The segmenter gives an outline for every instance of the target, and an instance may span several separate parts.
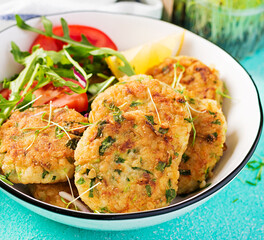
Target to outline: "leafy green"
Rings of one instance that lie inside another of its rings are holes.
[[[25,23],[19,15],[16,15],[17,26],[21,28],[22,29],[37,33],[46,36],[65,42],[69,44],[66,48],[70,49],[69,54],[71,54],[77,51],[82,53],[83,56],[87,55],[87,54],[95,56],[102,56],[106,57],[111,56],[115,56],[119,58],[123,63],[123,66],[119,66],[119,70],[129,76],[134,75],[135,73],[133,69],[125,58],[121,53],[116,51],[109,48],[101,48],[93,46],[86,38],[83,34],[82,37],[82,41],[80,42],[75,41],[69,37],[69,29],[66,21],[62,18],[61,19],[61,23],[63,30],[63,36],[58,36],[53,34],[52,31],[52,24],[50,20],[43,16],[41,19],[44,26],[45,31],[42,31],[29,25]]]
[[[13,185],[13,183],[8,180],[8,177],[0,174],[0,180],[1,180],[6,183],[10,185]]]
[[[111,147],[112,145],[116,140],[117,139],[115,139],[110,136],[106,137],[102,142],[100,147],[99,148],[99,155],[102,156],[103,156],[107,148]]]
[[[151,197],[152,194],[151,187],[150,185],[146,185],[145,187],[147,192],[148,197]]]
[[[77,84],[70,81],[66,81],[54,71],[54,64],[56,64],[60,61],[67,62],[67,60],[63,52],[44,51],[42,48],[35,47],[31,55],[27,52],[22,52],[17,45],[13,42],[11,42],[12,51],[11,51],[16,61],[21,64],[24,65],[24,69],[20,73],[14,80],[5,83],[5,87],[8,87],[11,91],[10,95],[9,100],[5,100],[1,95],[0,98],[0,124],[2,124],[10,115],[13,110],[18,109],[24,106],[30,107],[30,103],[35,100],[34,91],[52,82],[55,87],[59,87],[66,86],[70,88],[73,92],[80,94],[86,92],[88,88],[88,83],[86,88],[82,88]],[[90,74],[86,75],[87,79],[92,75]],[[23,108],[24,110],[27,108]]]
[[[96,178],[92,178],[94,179],[91,179],[90,184],[90,188],[92,188],[94,186]],[[89,193],[89,197],[92,198],[93,198],[94,194],[93,196],[93,190],[95,189],[90,189]]]
[[[79,143],[80,138],[72,138],[71,140],[70,138],[66,144],[66,147],[71,148],[69,149],[75,150],[77,147],[78,141]]]
[[[145,117],[148,121],[149,122],[153,125],[155,125],[154,118],[153,116],[149,115],[145,115]]]
[[[185,164],[190,158],[191,157],[186,154],[184,153],[183,152],[182,159]]]
[[[167,203],[169,203],[176,197],[176,193],[175,189],[169,188],[171,189],[167,189],[166,192],[165,197],[166,195]]]
[[[140,100],[136,100],[138,101],[132,101],[130,105],[130,107],[135,107],[140,105],[143,104]]]
[[[119,156],[118,155],[115,159],[115,162],[118,163],[124,163],[125,161],[125,159]]]
[[[80,178],[75,182],[79,185],[81,185],[85,183],[85,181],[83,177]]]
[[[164,134],[168,133],[169,128],[164,128],[160,127],[158,131],[159,133]]]
[[[180,169],[180,171],[179,169],[180,175],[185,175],[186,176],[191,175],[191,171],[189,170]]]
[[[43,180],[48,173],[49,175],[49,172],[44,169],[43,168],[42,178]]]

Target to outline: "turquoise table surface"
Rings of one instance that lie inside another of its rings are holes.
[[[204,204],[192,211],[180,217],[165,223],[155,226],[138,230],[117,232],[100,232],[84,230],[63,225],[40,216],[24,208],[0,192],[0,239],[61,239],[65,240],[70,239],[113,239],[117,240],[122,239],[264,239],[264,171],[262,180],[255,187],[243,182],[254,179],[257,174],[245,167],[239,175],[230,184]],[[264,103],[264,49],[241,61],[242,64],[253,78],[260,92],[262,103]],[[264,157],[264,136],[263,133],[255,153],[251,159],[258,158],[259,155]]]

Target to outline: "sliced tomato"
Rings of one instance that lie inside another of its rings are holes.
[[[81,41],[81,36],[82,34],[87,38],[90,43],[97,47],[107,47],[112,49],[117,50],[117,48],[115,44],[105,33],[98,29],[92,27],[79,25],[69,25],[69,34],[72,39],[76,41]],[[49,50],[58,51],[62,49],[62,48],[65,43],[59,40],[58,40],[48,37],[42,35],[38,35],[36,39],[34,41],[30,49],[31,52],[33,46],[38,44],[45,50]],[[54,34],[59,36],[63,36],[63,30],[61,26],[58,26],[53,28],[53,32]]]
[[[66,87],[56,87],[51,83],[50,83],[45,86],[35,91],[34,93],[36,97],[43,95],[35,102],[34,102],[33,106],[37,106],[41,105],[48,104],[52,101],[52,105],[58,107],[62,107],[67,106],[70,108],[74,109],[79,112],[83,112],[88,110],[88,98],[86,93],[78,94],[71,91],[70,88]],[[66,79],[75,83],[79,84],[77,81],[70,79]]]
[[[0,92],[0,93],[5,99],[9,99],[9,96],[11,92],[11,90],[7,89],[2,89]]]

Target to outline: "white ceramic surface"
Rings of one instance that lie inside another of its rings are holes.
[[[123,230],[144,227],[160,223],[169,220],[187,212],[204,202],[233,179],[245,164],[253,152],[258,140],[262,124],[262,114],[257,91],[252,80],[245,70],[228,54],[217,46],[194,34],[187,31],[185,37],[183,48],[181,54],[196,57],[208,65],[213,65],[219,70],[221,79],[225,82],[231,96],[232,100],[225,99],[224,104],[224,112],[227,118],[228,125],[227,136],[227,150],[216,168],[214,177],[210,180],[211,184],[208,188],[184,198],[177,198],[172,205],[166,208],[146,212],[127,214],[93,214],[79,213],[51,206],[40,202],[1,182],[0,185],[5,193],[26,207],[40,214],[49,218],[66,224],[83,228],[101,230]],[[94,12],[74,12],[55,15],[47,17],[57,26],[59,23],[59,19],[63,16],[69,24],[79,24],[92,26],[98,28],[108,34],[117,45],[120,51],[155,39],[159,39],[182,29],[174,25],[160,21],[146,18],[114,14]],[[10,52],[10,41],[14,41],[23,50],[28,50],[36,34],[21,30],[14,26],[0,33],[0,78],[9,77],[18,72],[21,67],[15,63]],[[41,27],[40,19],[33,19],[28,22],[37,27]]]

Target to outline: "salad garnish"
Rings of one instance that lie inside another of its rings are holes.
[[[123,66],[120,66],[120,71],[129,76],[134,75],[134,70],[122,54],[109,48],[100,48],[92,45],[83,34],[81,43],[72,39],[69,37],[69,28],[67,23],[62,17],[61,22],[63,30],[63,36],[57,36],[52,33],[52,22],[45,17],[41,18],[45,31],[32,27],[25,23],[19,15],[16,15],[17,26],[25,30],[30,31],[62,41],[68,44],[63,47],[63,49],[57,52],[44,50],[37,45],[32,48],[32,53],[21,51],[19,47],[13,42],[11,42],[11,51],[16,62],[24,66],[20,74],[12,78],[3,80],[3,87],[11,90],[8,101],[0,94],[0,125],[8,118],[13,110],[20,108],[24,110],[31,107],[36,99],[34,92],[50,83],[57,87],[68,87],[72,92],[77,94],[88,93],[94,96],[88,101],[91,102],[97,94],[103,91],[114,82],[115,78],[112,76],[107,76],[102,73],[102,65],[106,66],[103,59],[109,56],[116,56],[123,62]],[[106,80],[102,82],[90,84],[91,73],[95,73],[101,78]],[[70,78],[78,81],[79,83],[65,80],[64,78]],[[87,60],[89,56],[93,58],[93,65]]]

